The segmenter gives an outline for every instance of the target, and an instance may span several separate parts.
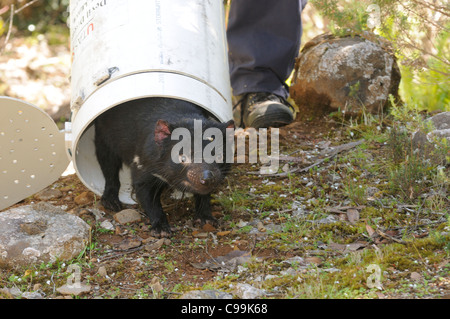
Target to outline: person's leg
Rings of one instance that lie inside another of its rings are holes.
[[[297,0],[232,0],[227,31],[229,53],[230,77],[234,96],[240,96],[245,99],[249,93],[264,93],[275,94],[283,104],[289,93],[285,81],[292,72],[299,49],[302,31],[301,12],[307,1]],[[284,119],[279,124],[284,125],[293,120],[292,115],[290,120],[285,117],[289,114],[282,114],[290,111],[290,109],[278,111],[272,107],[269,115],[266,109],[262,112],[273,117],[276,123],[277,112]],[[245,123],[246,126],[256,126],[251,123]],[[260,100],[262,96],[258,96],[255,100]],[[270,96],[269,100],[277,100]],[[276,124],[269,126],[280,126]]]

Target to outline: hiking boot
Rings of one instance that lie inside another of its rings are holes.
[[[294,109],[292,105],[283,98],[274,94],[261,92],[263,93],[248,93],[241,96],[233,109],[233,116],[237,126],[259,128],[278,127],[290,124],[294,119]]]

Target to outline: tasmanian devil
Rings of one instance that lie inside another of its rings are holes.
[[[226,148],[227,128],[234,128],[233,120],[224,124],[212,119],[203,109],[189,102],[176,99],[154,97],[130,101],[114,107],[101,115],[95,121],[95,137],[96,155],[105,179],[105,187],[101,200],[102,205],[106,208],[115,211],[121,210],[121,204],[118,196],[120,185],[119,172],[124,164],[130,167],[132,184],[136,199],[150,220],[152,236],[167,237],[171,235],[171,229],[162,208],[160,197],[163,190],[169,188],[194,194],[195,202],[195,216],[197,223],[217,223],[211,214],[210,195],[221,182],[231,165],[226,161]],[[208,148],[208,144],[218,138],[224,139],[218,145],[223,147],[214,148],[209,159],[197,156],[199,149],[195,149],[195,143],[199,143],[199,137],[194,135],[196,128],[201,128],[200,152]],[[186,148],[180,148],[180,136],[175,139],[171,137],[174,131],[181,128],[192,136]],[[208,135],[209,132],[219,130],[223,134]]]

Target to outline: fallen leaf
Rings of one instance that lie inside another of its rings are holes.
[[[361,248],[367,247],[366,246],[366,244],[362,243],[354,242],[356,243],[353,243],[346,245],[346,249],[344,250],[349,251],[355,251]]]
[[[399,232],[395,230],[389,230],[384,233],[389,236],[394,237],[399,235]]]
[[[260,220],[257,224],[257,228],[259,232],[265,232],[266,230],[266,229],[261,221]]]
[[[106,268],[105,266],[101,266],[101,268],[100,266],[97,272],[101,277],[107,277],[107,273]]]
[[[412,235],[416,238],[423,238],[428,236],[430,234],[427,232],[420,234],[414,234]]]
[[[346,246],[346,245],[334,243],[330,243],[328,246],[330,249],[339,251],[343,252],[345,250]]]
[[[196,238],[206,238],[208,237],[208,233],[204,232],[201,232],[197,230],[196,230],[192,232],[192,236]]]
[[[342,214],[346,214],[345,213],[343,210],[339,209],[336,207],[326,207],[325,210],[330,213]]]
[[[75,197],[74,202],[78,205],[84,205],[88,204],[94,200],[94,197],[92,193],[88,192],[84,192],[79,195]]]
[[[220,270],[223,271],[232,271],[239,265],[250,262],[251,254],[249,251],[234,250],[227,254],[228,255],[222,256],[214,257],[202,263],[191,263],[192,266],[198,269]]]
[[[354,242],[356,243],[346,244],[347,245],[343,244],[331,243],[327,246],[333,250],[339,251],[342,252],[346,252],[355,251],[361,248],[367,247],[365,243]]]
[[[305,260],[307,263],[312,263],[317,265],[318,266],[322,264],[322,260],[318,257],[309,257],[305,258]]]
[[[165,240],[163,237],[155,242],[149,243],[147,243],[144,247],[145,250],[150,251],[157,250],[162,247],[162,246],[165,242]]]
[[[202,230],[206,232],[212,232],[216,230],[216,228],[212,225],[208,223],[206,223],[202,226]]]
[[[348,209],[346,214],[349,221],[353,226],[359,219],[359,211],[355,209]]]
[[[213,217],[218,218],[219,218],[223,217],[223,213],[219,211],[215,211],[211,213]]]
[[[81,294],[89,292],[91,290],[91,286],[80,282],[71,285],[67,284],[65,284],[62,286],[56,289],[59,293],[66,295],[73,295],[77,296]]]
[[[215,235],[220,236],[225,236],[231,233],[231,231],[220,231],[222,232],[217,232],[217,234]]]
[[[376,233],[375,231],[370,225],[366,224],[365,226],[367,231],[369,235],[369,237],[374,237],[372,236]]]
[[[157,277],[153,277],[151,284],[151,288],[153,292],[154,293],[158,293],[164,290],[163,289],[163,288]]]

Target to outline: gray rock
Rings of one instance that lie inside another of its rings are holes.
[[[429,119],[433,124],[435,130],[446,130],[450,129],[450,111],[446,112],[442,112],[437,114],[433,116]]]
[[[137,211],[132,209],[125,209],[115,214],[114,217],[115,221],[119,223],[124,225],[130,223],[140,222],[142,218],[141,214]]]
[[[298,270],[295,269],[291,267],[289,267],[289,268],[280,272],[281,275],[286,276],[297,276],[299,274]]]
[[[425,125],[431,128],[428,134],[421,130],[417,131],[414,135],[413,139],[413,143],[416,143],[416,145],[420,145],[420,142],[423,141],[422,138],[425,137],[425,142],[433,143],[433,137],[442,138],[446,138],[450,143],[450,112],[442,112],[437,114],[426,120]]]
[[[45,202],[38,203],[38,204],[16,207],[0,213],[0,266],[23,265],[29,265],[34,263],[49,262],[53,262],[57,260],[69,260],[77,256],[84,248],[89,238],[90,226],[78,217],[67,213],[60,209]]]
[[[21,297],[25,299],[44,299],[44,296],[39,292],[34,291],[32,292],[24,292]]]
[[[81,283],[75,283],[70,285],[66,284],[56,289],[58,292],[64,295],[73,295],[77,296],[81,294],[90,292],[91,288],[91,286],[80,282]]]
[[[328,215],[327,217],[320,219],[316,221],[314,221],[315,223],[324,224],[329,224],[334,223],[338,221],[336,217],[332,215]]]
[[[61,191],[57,189],[56,189],[47,188],[43,190],[34,195],[36,199],[43,201],[47,201],[57,199],[61,197],[63,195]]]
[[[238,297],[242,299],[257,299],[262,297],[268,293],[265,290],[254,287],[252,285],[243,283],[238,283],[236,286],[235,292]]]
[[[414,133],[412,139],[412,144],[414,148],[418,150],[420,154],[429,159],[437,163],[445,161],[445,150],[441,150],[437,149],[435,139],[446,139],[448,143],[446,144],[450,145],[450,112],[442,112],[433,116],[426,121],[425,124],[429,129],[429,131],[423,130],[419,130]]]
[[[105,229],[108,230],[114,230],[115,228],[113,224],[108,220],[104,220],[104,221],[100,223],[100,227]]]
[[[22,294],[21,290],[19,288],[15,287],[7,288],[6,287],[0,289],[0,293],[5,295],[8,298],[17,298],[21,296]]]
[[[378,113],[388,105],[390,93],[397,98],[401,75],[394,55],[389,48],[387,41],[372,34],[368,33],[363,36],[356,36],[340,37],[329,34],[322,34],[313,39],[305,45],[297,60],[293,82],[289,92],[300,109],[310,109],[315,111],[317,107],[345,111],[350,114],[356,114],[366,111],[372,113]]]

